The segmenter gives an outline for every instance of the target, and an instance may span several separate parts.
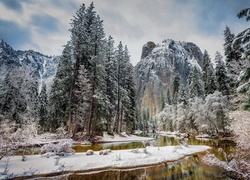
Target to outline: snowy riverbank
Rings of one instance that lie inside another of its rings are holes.
[[[52,156],[48,158],[40,155],[36,155],[28,156],[26,161],[22,161],[20,156],[13,156],[9,157],[8,170],[7,175],[1,175],[1,172],[3,172],[5,167],[6,158],[0,161],[0,179],[5,179],[8,177],[24,176],[54,173],[64,171],[93,171],[103,169],[112,168],[116,168],[135,167],[148,165],[161,163],[169,161],[174,161],[182,158],[188,155],[200,152],[210,148],[207,146],[167,146],[163,147],[147,147],[146,150],[142,148],[134,150],[118,150],[110,152],[106,155],[99,155],[99,152],[95,151],[93,155],[87,157],[86,153],[78,153],[65,157]]]
[[[104,143],[109,142],[132,142],[143,141],[147,141],[154,140],[154,138],[148,137],[144,137],[133,135],[129,135],[124,132],[120,134],[109,135],[108,133],[104,132],[102,137],[97,141],[100,142]]]

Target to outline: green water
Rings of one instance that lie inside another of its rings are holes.
[[[108,169],[104,171],[101,171],[89,173],[82,173],[64,174],[63,176],[49,177],[44,178],[47,179],[68,179],[77,180],[84,179],[89,180],[93,179],[104,180],[108,179],[115,180],[134,180],[138,179],[153,180],[207,180],[231,180],[224,174],[224,170],[218,167],[214,166],[209,166],[203,163],[201,159],[204,153],[198,153],[198,154],[190,156],[178,161],[159,164],[159,165],[144,167],[133,169]],[[85,152],[89,149],[96,151],[104,149],[118,150],[140,148],[144,147],[144,144],[141,142],[123,142],[118,143],[99,143],[90,145],[86,145],[74,144],[73,149],[77,152]],[[192,138],[188,140],[188,145],[205,145],[213,147],[210,151],[215,154],[220,159],[224,159],[223,153],[217,150],[220,148],[224,150],[228,155],[232,152],[235,147],[235,143],[231,141],[221,140],[199,140]],[[159,136],[155,136],[155,141],[154,145],[157,146],[178,145],[181,140],[175,137]],[[39,148],[30,148],[25,151],[31,154],[35,154],[39,152]],[[18,150],[17,154],[22,154],[22,149]]]
[[[141,142],[118,142],[116,143],[98,143],[90,145],[86,145],[74,144],[73,149],[77,152],[85,152],[90,149],[97,151],[104,149],[118,150],[129,149],[141,148],[145,145]],[[199,139],[192,138],[188,139],[188,144],[191,145],[205,145],[213,147],[213,149],[216,153],[216,149],[221,148],[227,153],[231,153],[235,146],[235,144],[233,141],[223,140],[215,140]],[[156,136],[154,145],[157,146],[166,146],[167,144],[174,145],[179,145],[181,139],[176,137],[160,136]],[[150,146],[150,143],[145,144]]]

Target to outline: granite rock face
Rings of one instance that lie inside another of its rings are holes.
[[[16,68],[18,67],[23,68],[31,74],[35,75],[39,83],[39,87],[37,88],[40,88],[42,83],[45,82],[47,86],[48,90],[49,89],[52,83],[53,78],[56,72],[56,70],[59,60],[59,56],[48,56],[32,50],[25,51],[15,50],[12,47],[2,40],[0,40],[0,84],[1,84],[5,77],[8,71],[12,68]]]
[[[145,44],[142,49],[142,53],[140,62],[135,66],[135,70],[134,75],[137,89],[136,92],[138,106],[141,111],[147,111],[149,118],[154,116],[162,110],[162,103],[164,105],[167,94],[168,89],[171,95],[173,82],[175,77],[179,76],[181,82],[187,91],[188,83],[188,77],[192,69],[196,67],[201,74],[202,68],[203,55],[199,47],[193,43],[189,42],[182,42],[176,41],[169,39],[167,39],[158,44],[151,42]]]

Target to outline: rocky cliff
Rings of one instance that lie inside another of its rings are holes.
[[[138,106],[141,111],[146,111],[149,117],[152,117],[161,111],[165,102],[166,104],[166,99],[168,91],[169,91],[171,95],[173,83],[175,77],[179,76],[180,80],[184,87],[187,87],[188,83],[188,77],[191,70],[195,67],[201,72],[202,70],[202,63],[203,55],[201,51],[198,46],[193,43],[189,42],[181,42],[168,39],[161,42],[163,43],[156,44],[152,42],[149,42],[144,45],[142,49],[142,53],[140,62],[135,66],[135,80],[137,89],[136,93]]]
[[[26,51],[14,50],[12,47],[2,40],[0,40],[0,86],[3,80],[4,80],[5,76],[10,69],[11,68],[21,67],[33,74],[37,77],[39,83],[39,87],[37,88],[41,88],[42,81],[43,83],[44,81],[47,85],[48,90],[49,89],[51,85],[53,78],[55,74],[59,59],[59,56],[47,56],[35,51],[31,50]]]

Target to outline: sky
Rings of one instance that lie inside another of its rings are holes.
[[[202,52],[206,49],[213,60],[216,50],[224,55],[223,46],[223,32],[226,26],[230,28],[232,32],[236,34],[245,29],[250,25],[245,19],[238,19],[236,16],[239,11],[250,6],[250,0],[94,0],[95,10],[100,17],[104,22],[104,28],[107,38],[110,34],[114,39],[117,46],[121,40],[123,45],[127,45],[131,56],[131,61],[134,66],[140,61],[142,46],[150,40],[157,44],[161,42],[165,39],[172,39],[178,41],[185,41],[192,42],[199,46]],[[64,46],[70,39],[70,24],[71,20],[82,3],[88,7],[93,0],[0,0],[0,38],[12,46],[15,50],[27,50],[31,49],[42,53],[46,55],[61,55]]]

